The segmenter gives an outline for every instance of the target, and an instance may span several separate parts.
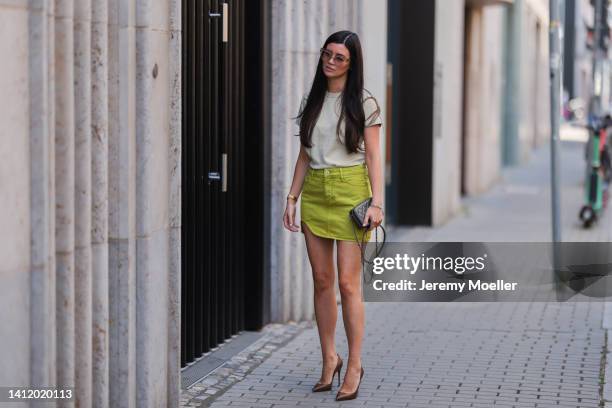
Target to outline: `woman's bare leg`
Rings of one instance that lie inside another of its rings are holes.
[[[333,240],[314,235],[302,221],[302,230],[305,236],[307,250],[312,270],[314,285],[314,299],[315,313],[321,348],[323,364],[320,382],[325,383],[330,382],[337,362],[335,343],[335,331],[337,319],[337,307],[334,283],[335,283],[335,272],[333,262]]]
[[[349,350],[348,364],[343,383],[339,391],[344,392],[353,392],[357,387],[359,382],[361,371],[361,350],[365,324],[365,319],[364,306],[361,296],[361,259],[360,250],[356,242],[350,241],[337,241],[337,257],[343,319],[346,332]]]

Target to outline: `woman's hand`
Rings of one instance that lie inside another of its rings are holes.
[[[381,224],[384,217],[384,213],[383,213],[382,209],[378,208],[379,207],[370,206],[366,212],[364,219],[364,227],[371,223],[369,230],[373,230]]]
[[[294,224],[295,220],[296,208],[296,202],[290,199],[287,199],[287,203],[285,211],[283,217],[283,223],[285,228],[293,232],[296,232],[300,231],[299,227]]]

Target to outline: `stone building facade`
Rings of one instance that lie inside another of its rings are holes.
[[[181,0],[0,0],[0,91],[0,205],[0,279],[0,384],[19,386],[74,385],[78,407],[167,407],[178,406],[181,377],[182,238],[183,142],[183,39]],[[423,213],[414,220],[439,226],[459,211],[461,195],[483,192],[495,182],[502,166],[528,159],[530,148],[546,140],[548,119],[546,30],[547,16],[544,0],[448,1],[418,2],[421,21],[416,21],[415,2],[376,0],[262,0],[268,38],[263,52],[269,81],[262,86],[269,102],[266,128],[255,145],[265,144],[270,151],[262,191],[262,214],[250,214],[263,219],[266,288],[263,323],[313,319],[313,285],[303,235],[284,230],[281,219],[299,148],[294,121],[302,95],[309,89],[323,41],[333,32],[348,29],[358,33],[365,51],[365,86],[375,95],[382,110],[381,152],[392,151],[394,160],[416,171],[394,174],[392,187],[389,201],[399,203],[396,213]],[[389,10],[392,4],[405,15],[390,36]],[[404,51],[395,56],[396,71],[389,65],[389,43]],[[398,34],[419,27],[432,35],[415,32],[407,39]],[[390,92],[405,96],[391,106]],[[387,180],[393,169],[387,162],[383,170]],[[412,193],[419,182],[424,194]]]
[[[442,224],[459,211],[461,196],[479,194],[493,186],[499,179],[502,167],[524,163],[531,158],[531,150],[546,141],[550,132],[550,111],[548,65],[548,2],[541,0],[468,0],[451,5],[439,0],[436,15],[436,83],[435,118],[443,118],[436,122],[434,142],[432,224]]]
[[[181,0],[0,0],[0,53],[7,61],[0,66],[0,82],[3,96],[0,100],[1,233],[1,275],[0,384],[19,386],[75,385],[76,407],[170,407],[178,405],[181,373],[181,122],[181,68],[182,59]],[[320,2],[269,1],[271,81],[271,180],[268,198],[270,276],[269,321],[303,320],[313,318],[311,278],[302,235],[292,234],[282,228],[281,218],[292,168],[299,148],[292,125],[301,97],[312,79],[319,49],[326,37],[336,30],[351,29],[360,34],[366,55],[366,85],[378,98],[384,112],[385,81],[386,2],[348,1]]]
[[[0,52],[7,63],[1,64],[0,155],[2,186],[1,247],[2,270],[0,384],[16,386],[75,385],[76,406],[90,407],[155,406],[177,406],[179,390],[180,187],[180,1],[1,0],[0,5]]]

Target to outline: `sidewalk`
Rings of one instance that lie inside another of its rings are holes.
[[[550,172],[550,145],[543,145],[535,151],[529,163],[504,170],[500,180],[488,192],[476,197],[470,197],[463,200],[463,208],[457,216],[440,228],[417,227],[408,229],[389,227],[394,241],[462,241],[515,242],[543,242],[552,240]],[[563,241],[574,242],[612,241],[612,219],[609,209],[592,229],[584,229],[578,218],[584,195],[583,187],[585,170],[584,153],[584,144],[576,142],[562,141],[560,150],[561,214],[561,232]],[[564,128],[566,137],[572,138],[571,130]]]
[[[602,326],[605,303],[540,303],[366,303],[366,332],[363,347],[363,364],[365,372],[358,399],[339,403],[334,401],[336,384],[331,392],[313,393],[309,390],[320,376],[320,353],[316,327],[311,323],[303,327],[294,338],[275,350],[240,380],[202,400],[193,399],[186,405],[219,407],[230,406],[272,407],[293,406],[322,407],[331,406],[408,407],[600,407],[600,377],[606,341],[606,331]],[[486,194],[464,200],[463,213],[439,228],[390,228],[390,241],[550,241],[550,204],[548,146],[542,146],[526,166],[505,171],[499,183]],[[565,241],[582,241],[611,240],[612,221],[608,214],[593,228],[585,232],[577,220],[583,194],[581,185],[584,169],[581,144],[563,142],[561,158],[563,162],[562,234]],[[336,334],[338,352],[346,360],[347,346],[340,309]]]

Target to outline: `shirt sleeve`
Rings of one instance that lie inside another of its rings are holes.
[[[380,107],[375,97],[371,95],[367,95],[363,101],[363,105],[365,116],[365,127],[368,127],[378,125],[382,125],[382,116]]]

